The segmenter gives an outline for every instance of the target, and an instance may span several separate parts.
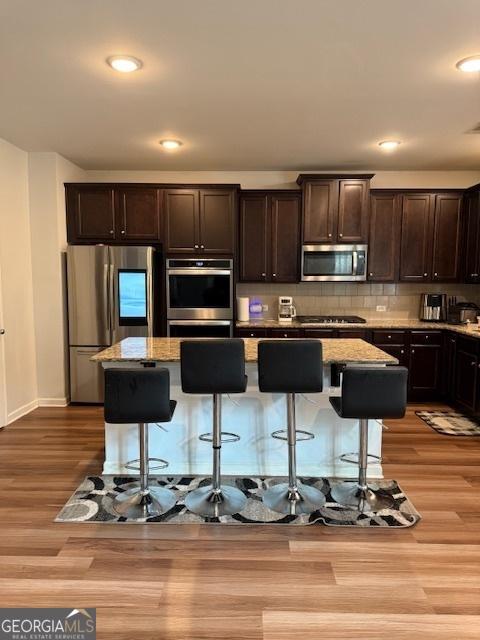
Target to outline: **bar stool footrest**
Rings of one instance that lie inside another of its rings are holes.
[[[221,431],[221,443],[236,442],[240,440],[240,436],[234,433]],[[213,442],[213,436],[212,432],[208,432],[200,435],[199,438],[202,441],[209,442]]]
[[[314,434],[310,432],[303,430],[298,430],[298,428],[295,432],[296,436],[296,442],[310,440],[315,438]],[[288,432],[286,429],[282,429],[272,432],[271,435],[273,438],[285,441],[288,441],[288,435],[287,437]]]
[[[148,471],[151,471],[164,469],[169,466],[169,462],[165,460],[157,458],[148,458]],[[128,461],[123,465],[127,469],[136,471],[140,471],[140,459],[136,459]],[[151,462],[159,463],[158,464],[151,466],[150,463]]]
[[[345,453],[338,457],[343,462],[352,463],[350,464],[359,465],[359,456],[357,452],[353,452],[349,453]],[[367,459],[368,457],[368,464],[378,462],[382,463],[382,457],[372,454],[368,454]]]

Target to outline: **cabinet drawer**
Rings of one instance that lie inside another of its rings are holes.
[[[237,337],[248,338],[263,338],[267,337],[267,329],[260,329],[242,328],[240,329],[236,329],[236,333]]]
[[[336,331],[333,329],[305,329],[304,332],[305,338],[336,338]]]
[[[415,331],[411,331],[411,344],[417,344],[415,345],[423,344],[442,345],[443,341],[442,331]]]
[[[474,338],[470,338],[461,336],[457,336],[456,342],[457,344],[457,350],[470,354],[473,356],[477,356],[479,352],[480,340]]]
[[[386,345],[391,344],[401,345],[405,344],[406,332],[402,330],[393,330],[389,331],[381,330],[373,330],[372,334],[373,338],[373,344],[378,345],[382,344]]]
[[[338,338],[362,339],[367,341],[369,340],[368,331],[361,329],[338,329]]]
[[[272,338],[299,338],[302,334],[301,330],[297,329],[271,329],[269,332]]]

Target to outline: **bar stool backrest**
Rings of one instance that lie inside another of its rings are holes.
[[[258,346],[258,360],[259,388],[261,392],[282,393],[314,393],[323,391],[323,364],[322,343],[317,340],[275,340],[259,341]]]
[[[220,339],[216,340],[183,340],[180,345],[181,363],[181,379],[182,389],[185,393],[200,394],[224,394],[243,393],[246,389],[247,379],[245,375],[245,347],[242,339]]]
[[[407,400],[407,388],[408,370],[404,367],[353,367],[345,369],[343,373],[341,406],[342,412],[342,417],[362,419],[401,418],[405,415]]]
[[[129,369],[121,368],[105,369],[105,394],[104,409],[105,421],[111,423],[142,423],[169,422],[172,416],[174,403],[170,401],[170,378],[168,369],[164,368]]]

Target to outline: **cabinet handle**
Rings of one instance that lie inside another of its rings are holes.
[[[392,336],[390,335],[386,336],[389,338],[387,339],[392,339]]]
[[[426,335],[425,338],[427,341],[429,339],[429,335]]]
[[[476,364],[475,360],[474,362],[473,360],[471,363],[471,366],[475,366]]]
[[[112,236],[114,234],[114,230],[110,230],[109,232]]]
[[[261,273],[262,277],[266,277],[266,273],[262,273],[262,275]]]
[[[411,353],[414,354],[415,352],[415,350],[413,349],[411,349]]]
[[[436,271],[434,274],[435,277],[438,277],[438,273]]]
[[[404,354],[404,350],[403,349],[399,352],[403,355]]]
[[[332,237],[332,233],[328,233],[328,236],[329,238]]]
[[[197,244],[195,244],[194,247],[195,249],[199,249],[199,245]]]
[[[370,272],[369,275],[369,277],[373,277],[373,272]]]
[[[276,277],[276,273],[273,273],[272,276],[275,277]]]
[[[254,337],[254,333],[252,333],[251,332],[250,337]]]
[[[423,276],[426,277],[428,276],[428,273],[424,273]]]
[[[125,230],[122,230],[121,233],[123,235],[126,233]]]
[[[472,272],[471,277],[478,277],[479,274],[477,273],[473,273]]]
[[[341,233],[340,232],[339,237],[343,237],[343,234]]]
[[[204,249],[205,248],[203,244],[199,246],[201,247],[199,248]]]

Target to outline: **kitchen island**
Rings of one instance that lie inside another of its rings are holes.
[[[164,430],[154,425],[150,425],[150,456],[168,459],[170,467],[164,472],[173,475],[208,475],[211,471],[211,448],[209,444],[198,440],[199,434],[212,430],[212,397],[208,396],[184,394],[181,389],[180,370],[180,338],[128,338],[91,357],[105,367],[127,367],[160,366],[170,370],[171,398],[178,402],[172,422],[164,426]],[[358,420],[341,420],[330,407],[329,396],[340,395],[340,387],[332,385],[332,366],[384,365],[397,364],[397,359],[361,339],[322,339],[324,367],[324,391],[319,394],[296,395],[297,428],[313,432],[315,439],[299,444],[296,451],[299,476],[356,477],[357,470],[354,465],[340,461],[341,454],[358,450]],[[226,475],[287,475],[287,448],[285,443],[271,437],[271,432],[286,427],[286,402],[283,394],[260,393],[258,389],[257,358],[258,339],[245,339],[245,355],[248,384],[245,394],[226,397],[223,403],[222,430],[240,434],[240,442],[225,444],[222,448],[222,472]],[[138,437],[136,425],[120,425],[105,423],[105,451],[104,474],[129,474],[123,463],[138,457]],[[377,421],[369,421],[369,453],[381,456],[382,424]],[[380,462],[369,465],[369,476],[379,478],[383,476]]]

